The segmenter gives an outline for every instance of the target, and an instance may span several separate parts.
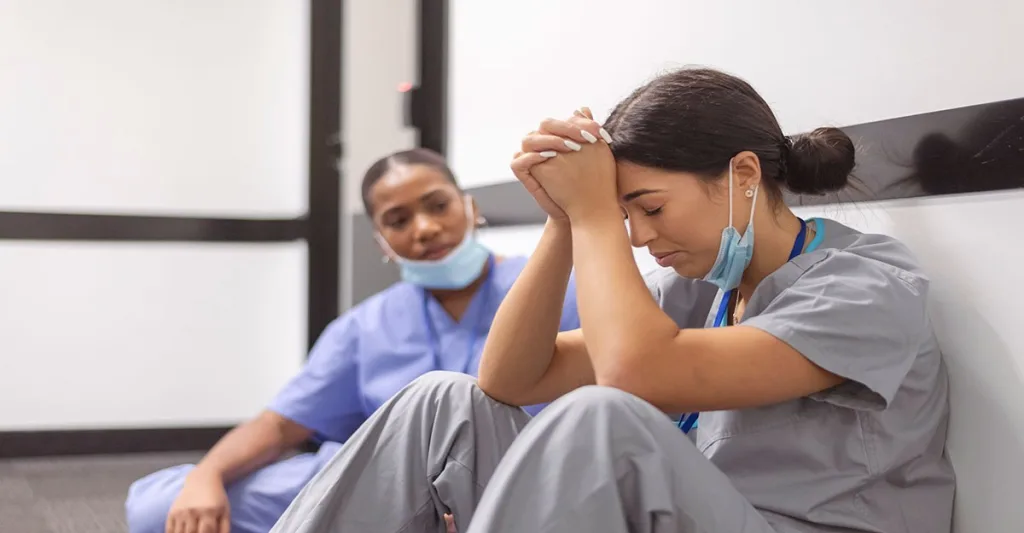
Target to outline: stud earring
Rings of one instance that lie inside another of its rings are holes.
[[[381,257],[381,263],[386,264],[387,264],[391,262],[390,258],[386,255]]]
[[[476,217],[475,222],[478,227],[486,226],[488,222],[486,218],[481,215],[481,216]]]
[[[752,188],[747,190],[746,190],[744,194],[747,198],[749,198],[753,197],[754,191]]]

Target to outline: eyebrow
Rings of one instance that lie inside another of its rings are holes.
[[[663,190],[647,189],[638,189],[622,196],[623,202],[629,202],[638,198],[645,195],[660,192]]]
[[[420,196],[419,201],[422,202],[427,201],[436,197],[440,196],[444,197],[448,196],[444,189],[439,188],[430,191]]]
[[[444,189],[439,188],[430,191],[420,196],[417,201],[421,202],[428,201],[435,197],[442,196],[446,196]],[[379,217],[383,220],[390,215],[396,214],[408,210],[408,207],[404,205],[397,205],[389,208],[381,213]]]

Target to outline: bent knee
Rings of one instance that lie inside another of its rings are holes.
[[[443,390],[455,388],[476,388],[478,387],[476,378],[463,373],[448,371],[432,371],[424,374],[413,381],[410,386],[419,390]]]
[[[186,474],[194,467],[190,465],[183,465],[159,471],[137,480],[130,486],[125,504],[126,519],[129,533],[164,533],[167,516],[171,506],[182,488]]]
[[[648,408],[657,410],[644,400],[630,393],[613,387],[594,385],[588,385],[574,390],[555,401],[547,410],[556,410],[576,412],[582,410],[587,411],[596,409],[605,410],[610,408],[615,409],[627,408],[634,409],[639,408],[643,409]]]

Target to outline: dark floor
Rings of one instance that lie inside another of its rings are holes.
[[[0,461],[0,533],[125,533],[124,500],[129,485],[136,479],[146,474],[171,465],[194,462],[198,459],[198,454],[148,454],[102,457],[50,458]]]

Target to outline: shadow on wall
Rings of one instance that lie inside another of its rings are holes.
[[[821,196],[793,195],[787,198],[789,205],[800,206],[868,201],[1001,190],[1024,187],[1024,98],[857,125],[843,128],[858,146],[857,182],[839,192]]]

